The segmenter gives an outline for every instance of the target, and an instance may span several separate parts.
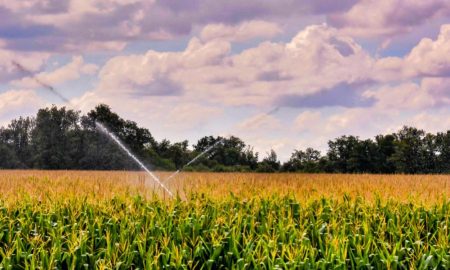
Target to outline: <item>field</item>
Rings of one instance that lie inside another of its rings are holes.
[[[450,269],[450,235],[448,226],[450,214],[450,176],[365,175],[247,174],[183,173],[168,183],[171,190],[178,191],[178,199],[170,199],[147,180],[143,173],[135,172],[7,171],[1,171],[0,176],[0,269],[217,269],[221,268],[234,269],[346,269],[350,268],[369,269]],[[163,180],[168,173],[158,173]]]

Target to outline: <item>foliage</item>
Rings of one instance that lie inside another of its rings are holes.
[[[351,268],[402,269],[445,269],[450,267],[450,249],[448,225],[450,203],[444,202],[428,210],[411,204],[378,201],[375,205],[370,205],[359,199],[354,200],[347,198],[342,202],[325,199],[313,201],[306,204],[289,197],[242,200],[235,197],[217,201],[195,195],[186,201],[174,201],[169,203],[158,200],[145,200],[139,196],[132,199],[115,198],[95,204],[87,203],[80,199],[48,205],[39,205],[25,200],[14,207],[8,208],[0,203],[0,265],[4,268],[78,269],[91,268],[116,269],[233,269],[274,269],[278,268],[301,269],[347,269]]]
[[[376,136],[374,140],[370,139],[363,140],[355,136],[342,136],[328,142],[328,149],[324,155],[314,149],[294,150],[290,159],[283,164],[279,161],[275,151],[271,150],[265,158],[259,161],[259,154],[238,137],[232,136],[226,138],[222,137],[206,136],[199,139],[191,148],[188,141],[174,142],[164,139],[158,143],[149,130],[138,126],[136,122],[123,119],[106,105],[101,104],[84,116],[79,112],[55,106],[39,110],[35,118],[21,118],[14,120],[6,127],[0,129],[0,168],[70,169],[106,170],[139,169],[110,139],[96,130],[96,122],[100,122],[116,135],[137,156],[153,169],[166,170],[186,169],[190,171],[216,171],[221,172],[244,171],[271,172],[294,172],[365,173],[406,173],[410,174],[429,173],[450,173],[450,131],[433,134],[411,127],[404,127],[396,133]],[[195,163],[184,166],[197,157]]]
[[[450,213],[450,178],[442,175],[380,175],[291,174],[183,173],[171,187],[184,199],[167,200],[154,196],[159,190],[146,189],[152,185],[145,182],[145,174],[137,172],[59,171],[0,171],[0,269],[262,269],[449,269],[450,236],[448,228]]]
[[[279,160],[278,159],[276,152],[272,149],[268,155],[262,161],[258,166],[257,171],[260,172],[276,172],[280,169],[281,165]]]
[[[321,168],[319,163],[321,158],[320,152],[312,148],[308,148],[304,151],[300,150],[295,150],[290,159],[290,160],[283,164],[283,170],[291,172],[299,171],[311,173],[320,172]]]

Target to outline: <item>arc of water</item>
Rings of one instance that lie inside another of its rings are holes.
[[[213,149],[220,143],[230,136],[225,136],[211,146],[206,149],[201,153],[199,154],[190,161],[187,163],[164,180],[165,183],[176,176],[187,167],[199,159],[199,158],[207,153]],[[265,115],[272,115],[277,113],[280,109],[280,107],[278,106],[271,109],[271,110],[264,114]],[[260,117],[255,121],[259,121],[261,120],[260,118],[262,117]]]
[[[95,121],[96,126],[98,130],[110,137],[121,149],[153,179],[170,197],[174,197],[172,192],[163,184],[161,180],[144,165],[126,146],[122,143],[118,137],[117,137],[105,127],[101,122]],[[74,107],[71,103],[70,100],[63,95],[59,92],[52,86],[44,82],[35,76],[32,72],[16,61],[12,61],[13,66],[14,66],[19,70],[24,73],[31,78],[38,84],[60,98],[64,102]]]
[[[120,140],[120,139],[111,132],[101,123],[97,121],[95,121],[95,123],[99,130],[104,133],[108,135],[123,151],[127,153],[127,155],[133,159],[143,170],[147,172],[158,185],[172,197],[173,197],[173,195],[171,191],[161,182],[157,176],[153,173],[135,156]]]
[[[166,182],[173,178],[177,175],[187,167],[192,164],[200,158],[209,152],[213,149],[219,144],[224,141],[226,137],[224,137],[222,138],[199,154],[187,163],[181,168],[176,171],[164,180],[164,182]]]
[[[46,89],[66,103],[70,104],[71,103],[70,100],[57,91],[54,87],[44,82],[40,79],[35,76],[34,75],[31,71],[27,69],[19,63],[15,61],[12,61],[12,64],[19,70],[25,74],[30,77],[38,84],[42,87]]]

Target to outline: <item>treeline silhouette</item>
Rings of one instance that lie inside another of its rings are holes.
[[[450,131],[434,134],[412,127],[404,127],[396,133],[377,136],[373,139],[362,140],[355,136],[344,136],[328,141],[328,151],[323,155],[315,149],[295,150],[288,161],[281,163],[272,149],[266,157],[260,159],[258,153],[240,139],[232,136],[227,138],[208,136],[202,138],[190,148],[187,140],[173,143],[168,140],[156,141],[148,129],[140,127],[135,122],[123,119],[111,110],[109,105],[101,104],[84,116],[80,112],[61,107],[52,106],[48,108],[40,109],[35,117],[30,117],[15,119],[6,127],[0,128],[0,169],[66,169],[89,170],[119,170],[139,169],[119,147],[106,136],[96,130],[95,121],[101,122],[118,137],[141,159],[154,170],[174,170],[179,169],[210,146],[217,144],[212,150],[184,169],[194,171],[231,171],[337,173],[446,173],[450,172]]]

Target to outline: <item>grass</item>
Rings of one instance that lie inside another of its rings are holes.
[[[449,187],[450,177],[444,176],[325,175],[263,174],[225,174],[195,173],[183,174],[169,184],[172,190],[179,190],[179,198],[175,200],[163,199],[164,195],[152,192],[151,185],[145,185],[143,173],[111,172],[85,172],[3,171],[0,176],[0,269],[190,269],[256,269],[349,269],[450,269],[450,236],[448,227],[450,214]]]

